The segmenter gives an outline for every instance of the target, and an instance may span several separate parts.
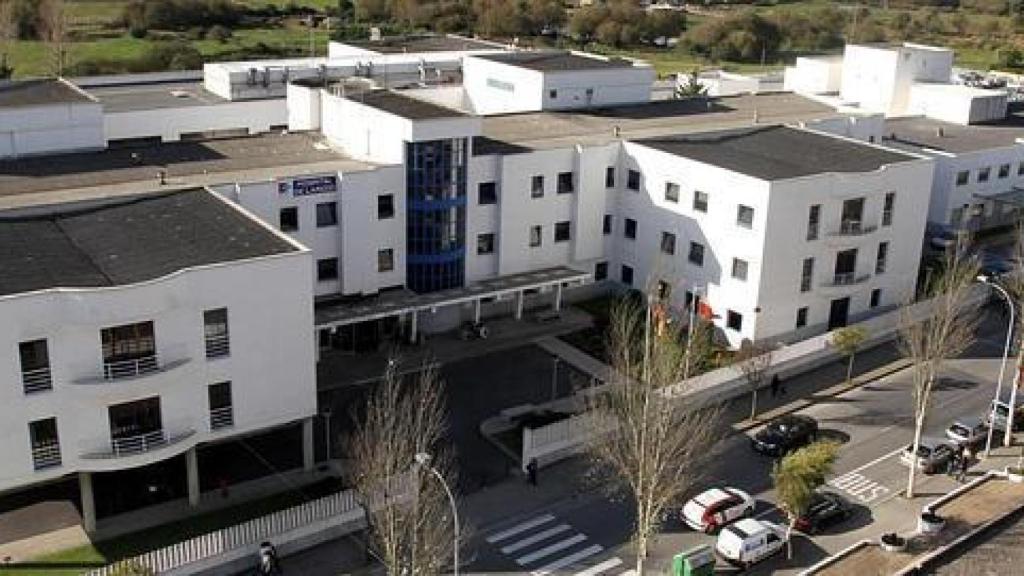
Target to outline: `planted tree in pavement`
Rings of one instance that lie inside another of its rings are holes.
[[[771,366],[772,358],[772,350],[765,346],[757,344],[748,344],[741,347],[736,356],[736,365],[742,376],[748,385],[751,393],[751,409],[750,418],[754,419],[757,413],[758,393],[759,389],[763,387]]]
[[[832,335],[831,344],[839,353],[847,359],[846,383],[849,383],[852,377],[855,356],[859,349],[868,338],[868,333],[867,329],[861,326],[847,326],[834,331]]]
[[[650,541],[657,533],[666,514],[700,478],[713,446],[722,435],[717,429],[720,413],[719,407],[701,406],[672,399],[667,392],[668,387],[682,382],[687,358],[687,338],[681,333],[677,323],[653,320],[650,308],[641,303],[623,300],[613,306],[609,328],[608,348],[612,371],[604,391],[588,396],[593,435],[588,447],[596,473],[613,481],[606,486],[616,493],[626,493],[637,511],[633,537],[636,548],[636,574],[643,574]]]
[[[788,522],[787,535],[787,557],[792,559],[792,533],[797,521],[807,510],[818,487],[824,484],[826,477],[831,471],[838,452],[838,444],[826,441],[812,443],[789,454],[774,464],[772,475],[779,505],[787,515]]]

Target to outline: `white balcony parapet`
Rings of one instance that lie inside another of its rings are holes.
[[[862,222],[858,220],[847,220],[841,222],[838,229],[830,232],[828,236],[835,237],[841,237],[862,236],[870,234],[877,230],[879,226],[873,225],[866,225]]]
[[[859,274],[852,272],[846,273],[837,273],[830,279],[823,283],[823,286],[828,287],[837,287],[857,285],[865,282],[870,279],[871,275],[869,274]]]
[[[183,346],[166,346],[158,348],[157,352],[137,358],[109,362],[105,361],[95,368],[87,368],[84,374],[72,380],[73,384],[105,384],[141,378],[170,371],[189,362],[190,358],[187,354],[187,349]]]
[[[110,438],[105,446],[83,452],[81,456],[84,459],[114,459],[148,453],[166,447],[173,445],[187,439],[195,434],[195,430],[190,427],[177,427],[172,429],[162,428],[134,436],[115,438]]]

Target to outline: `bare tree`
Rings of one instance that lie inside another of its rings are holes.
[[[610,380],[604,391],[589,397],[589,413],[596,429],[588,448],[597,472],[613,479],[608,487],[615,492],[628,494],[635,508],[634,542],[636,547],[636,574],[642,574],[651,539],[655,536],[669,507],[677,503],[699,478],[711,448],[720,435],[716,429],[721,410],[713,407],[685,405],[665,395],[665,388],[681,381],[685,368],[686,340],[675,323],[653,321],[650,307],[625,299],[613,306],[608,335],[608,350],[612,368]]]
[[[957,242],[944,257],[941,270],[931,276],[925,287],[925,294],[930,297],[929,313],[923,320],[914,313],[920,309],[908,305],[901,308],[899,334],[901,352],[912,361],[911,371],[912,383],[914,424],[912,453],[916,455],[920,445],[921,435],[927,419],[934,385],[938,377],[943,362],[960,354],[972,343],[979,316],[972,304],[971,290],[978,273],[978,260],[967,254],[964,242]],[[908,475],[906,497],[913,498],[917,467],[911,464]]]
[[[750,419],[755,418],[757,413],[758,393],[768,375],[771,366],[773,350],[766,346],[752,343],[741,347],[737,354],[735,363],[742,376],[748,385],[751,393],[751,408]]]
[[[363,416],[354,415],[356,430],[347,440],[348,453],[352,460],[350,475],[356,490],[371,501],[384,490],[394,493],[410,474],[415,474],[412,498],[397,505],[366,506],[370,531],[380,559],[388,573],[414,576],[439,574],[452,557],[454,528],[449,501],[442,485],[429,471],[415,465],[416,454],[427,453],[431,455],[431,465],[451,485],[454,474],[452,456],[442,445],[446,427],[446,409],[436,369],[425,366],[415,378],[406,379],[398,372],[398,362],[391,360],[381,381],[369,394]]]
[[[64,0],[41,0],[39,7],[39,19],[41,36],[47,46],[49,54],[52,73],[56,76],[63,76],[66,51],[65,47],[68,31],[68,21]]]

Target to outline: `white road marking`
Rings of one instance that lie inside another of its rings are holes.
[[[599,564],[593,566],[585,570],[576,573],[574,576],[595,576],[605,571],[620,565],[623,561],[617,557],[613,557]]]
[[[627,571],[626,571],[619,575],[620,576],[636,576],[636,571],[632,569]]]
[[[570,555],[564,557],[541,568],[536,571],[532,572],[533,576],[546,576],[557,570],[576,563],[584,559],[599,553],[604,549],[599,545],[593,545]]]
[[[508,554],[520,550],[538,542],[540,542],[553,536],[571,529],[568,524],[561,524],[554,527],[535,534],[507,546],[501,548],[501,553]]]
[[[904,445],[875,459],[852,470],[846,472],[844,475],[846,475],[860,472],[885,460],[900,453],[904,449]]]
[[[580,534],[571,537],[542,548],[531,553],[516,559],[516,562],[521,565],[525,565],[565,549],[581,542],[587,539],[585,535]]]
[[[554,515],[546,514],[539,517],[537,517],[485,538],[488,543],[495,543],[525,531],[547,523],[555,519]]]
[[[857,472],[852,472],[828,481],[828,485],[838,489],[856,498],[865,504],[873,502],[879,498],[888,495],[891,491],[889,488]]]

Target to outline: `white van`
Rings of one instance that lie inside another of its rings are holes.
[[[785,527],[769,522],[747,518],[724,527],[717,538],[716,550],[723,559],[732,564],[744,567],[748,567],[753,564],[771,556],[781,550],[786,545],[786,531]]]

